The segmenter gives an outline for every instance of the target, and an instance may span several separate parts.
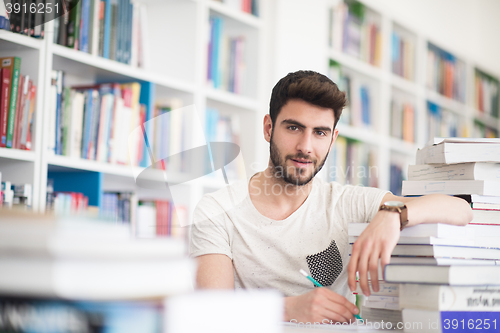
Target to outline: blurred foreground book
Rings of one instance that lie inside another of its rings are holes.
[[[0,318],[8,318],[0,322],[0,331],[25,332],[45,331],[58,332],[78,331],[83,332],[137,332],[139,327],[141,332],[160,332],[165,297],[192,291],[196,267],[194,262],[186,256],[186,244],[181,240],[169,238],[143,239],[134,239],[128,226],[120,224],[112,224],[81,218],[69,217],[59,218],[9,210],[0,210],[0,309]],[[20,320],[14,321],[7,319],[15,317]]]

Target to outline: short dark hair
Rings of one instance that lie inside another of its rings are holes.
[[[338,86],[326,76],[317,72],[308,70],[300,70],[295,72],[287,74],[286,76],[279,80],[272,90],[269,113],[274,127],[278,115],[285,104],[291,99],[300,99],[311,104],[321,107],[334,109],[334,127],[335,127],[347,102],[345,93],[339,90]]]

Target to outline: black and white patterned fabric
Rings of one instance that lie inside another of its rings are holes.
[[[327,249],[314,255],[310,255],[306,257],[311,276],[323,286],[331,286],[335,281],[340,274],[343,268],[343,264],[340,252],[334,240],[330,244],[330,245]]]

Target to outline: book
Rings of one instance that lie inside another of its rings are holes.
[[[402,309],[402,318],[405,323],[404,333],[426,332],[431,333],[456,332],[476,332],[480,331],[489,332],[496,332],[500,327],[500,318],[498,312],[482,311],[435,311],[415,309]]]
[[[435,284],[454,286],[480,286],[487,285],[496,286],[500,285],[500,266],[493,265],[483,266],[474,266],[474,270],[469,266],[453,266],[415,265],[404,265],[390,264],[385,266],[384,277],[386,282],[397,283]]]
[[[447,238],[439,238],[431,236],[419,237],[405,237],[401,236],[398,240],[398,244],[429,245],[438,245],[461,246],[475,246],[475,243],[473,239]],[[358,237],[356,236],[349,236],[349,243],[354,244]]]
[[[500,302],[497,301],[500,297],[500,287],[492,287],[468,286],[464,287],[437,285],[405,284],[401,284],[399,290],[399,300],[401,308],[408,308],[439,311],[495,311],[500,312]]]
[[[500,260],[500,248],[493,248],[470,246],[460,246],[438,245],[403,244],[397,244],[392,253],[393,256],[420,256],[441,257],[454,258],[477,259],[481,259]]]
[[[469,223],[474,224],[491,224],[500,225],[500,211],[496,210],[489,210],[473,209],[473,220]]]
[[[0,88],[0,147],[6,147],[8,118],[10,98],[10,88],[11,90],[10,83],[11,81],[10,68],[1,68],[0,77],[1,77]]]
[[[63,260],[76,259],[99,260],[159,260],[180,258],[186,254],[186,246],[182,240],[168,238],[137,241],[131,238],[129,225],[98,223],[84,218],[72,217],[62,217],[57,220],[50,220],[44,224],[39,221],[15,221],[7,215],[2,213],[5,218],[0,224],[0,253],[24,257],[33,256],[44,258],[55,258]]]
[[[195,272],[195,263],[193,259],[181,257],[167,260],[155,260],[154,256],[148,256],[140,260],[134,260],[130,258],[123,260],[86,259],[82,260],[54,258],[41,258],[36,256],[20,257],[10,255],[0,257],[0,269],[2,273],[0,277],[0,292],[4,294],[43,297],[54,297],[71,299],[107,300],[120,299],[157,298],[192,290],[192,278]],[[135,241],[141,243],[145,241]]]
[[[19,83],[21,62],[21,58],[17,57],[9,57],[5,58],[0,58],[2,68],[10,68],[11,76],[10,83],[11,81],[10,97],[8,119],[7,125],[6,142],[6,148],[12,148],[12,143],[16,116],[17,102]]]
[[[423,195],[437,193],[453,195],[466,194],[475,194],[485,196],[500,196],[500,181],[470,180],[451,180],[447,181],[403,181],[402,188],[402,196],[413,195]]]
[[[500,149],[497,141],[486,141],[482,140],[478,141],[468,141],[448,140],[446,139],[440,143],[431,146],[427,146],[417,151],[416,158],[416,165],[429,164],[450,164],[474,162],[500,162]]]
[[[454,195],[454,196],[459,197],[463,199],[472,204],[478,203],[489,204],[500,204],[500,196],[487,196],[472,194],[462,194],[458,195]]]
[[[500,180],[500,163],[482,163],[472,162],[468,163],[433,165],[410,165],[408,168],[408,180],[413,181],[424,180],[496,180]]]
[[[473,236],[467,226],[460,226],[438,223],[430,223],[426,224],[420,224],[408,227],[403,229],[400,234],[401,237],[434,237],[439,238],[462,239],[473,239]],[[350,223],[348,227],[348,236],[359,236],[370,223]]]
[[[0,316],[2,320],[0,324],[0,330],[5,332],[103,332],[116,333],[121,332],[130,333],[142,331],[147,332],[161,332],[163,307],[161,302],[153,300],[131,301],[103,301],[64,300],[53,298],[15,297],[2,296],[0,300]]]
[[[489,265],[500,265],[500,260],[471,259],[455,258],[446,258],[424,257],[416,257],[418,256],[410,257],[404,257],[392,256],[390,260],[390,264],[397,264],[420,265],[433,265],[442,266],[457,265],[461,266],[472,265],[476,266]]]

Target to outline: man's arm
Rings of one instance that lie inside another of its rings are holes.
[[[400,235],[400,218],[397,212],[379,211],[362,234],[353,245],[352,252],[348,268],[348,285],[353,292],[356,288],[356,272],[359,272],[359,283],[364,294],[369,296],[368,271],[370,274],[372,287],[375,292],[379,290],[378,279],[378,273],[379,259],[383,268],[389,261],[393,250],[396,245]],[[400,197],[389,194],[385,194],[381,204],[387,201],[400,201],[406,203],[408,215],[408,226],[424,223],[442,223],[456,225],[465,225],[471,221],[473,217],[470,205],[463,199],[440,194],[433,194],[416,198]]]
[[[198,268],[197,273],[197,288],[202,289],[234,289],[234,282],[233,267],[231,259],[227,256],[223,254],[208,254],[197,257]]]

